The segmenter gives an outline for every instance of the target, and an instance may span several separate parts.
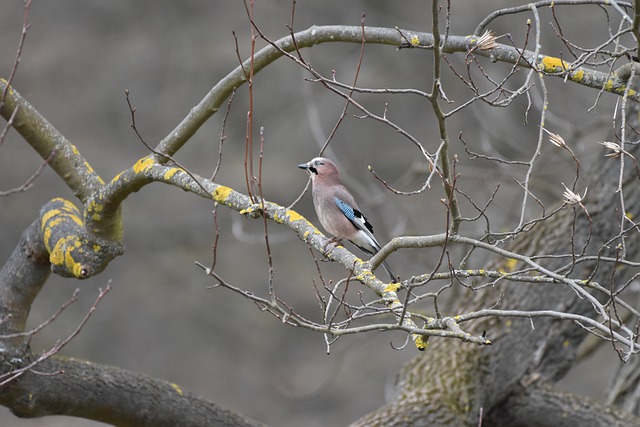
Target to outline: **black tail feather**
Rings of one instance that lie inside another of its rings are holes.
[[[395,275],[386,261],[384,261],[383,260],[382,265],[387,272],[390,276],[392,283],[399,282],[399,276],[397,276]]]
[[[385,270],[386,270],[390,277],[392,282],[395,283],[399,282],[399,276],[395,275],[386,261],[383,261],[381,265],[382,265]],[[372,256],[376,254],[379,250],[377,247],[375,252],[367,248],[361,246],[357,244],[350,240],[350,242],[356,246],[364,252]]]

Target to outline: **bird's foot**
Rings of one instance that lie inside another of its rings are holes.
[[[336,247],[341,245],[343,240],[335,237],[331,237],[326,243],[323,248],[324,251],[328,254]],[[327,248],[330,246],[333,246],[328,250]]]

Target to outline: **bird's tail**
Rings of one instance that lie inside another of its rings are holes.
[[[363,251],[371,255],[372,256],[379,252],[381,248],[377,241],[374,239],[372,234],[369,234],[369,240],[367,241],[368,245],[367,247],[359,244],[352,240],[349,241],[355,245]],[[399,276],[395,275],[386,261],[382,261],[382,265],[389,275],[393,283],[399,282]]]
[[[398,276],[395,275],[386,261],[383,261],[382,264],[383,267],[387,272],[390,276],[392,282],[397,282],[399,281]]]

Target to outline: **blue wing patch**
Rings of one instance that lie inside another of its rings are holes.
[[[338,207],[349,220],[353,222],[355,219],[355,212],[353,208],[348,204],[340,199],[336,197],[333,199]]]
[[[356,210],[347,203],[337,197],[334,197],[334,200],[337,206],[345,216],[347,218],[359,229],[363,230],[367,230],[371,233],[373,233],[373,228],[372,226],[360,211]]]

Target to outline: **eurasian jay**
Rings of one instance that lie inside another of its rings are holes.
[[[299,168],[307,170],[312,178],[312,193],[314,206],[320,222],[326,231],[332,235],[338,240],[347,239],[366,253],[373,255],[382,248],[373,235],[373,228],[366,218],[360,211],[352,195],[341,182],[338,171],[334,163],[327,158],[317,157],[306,163],[298,165]],[[385,261],[382,265],[389,274],[393,283],[398,280]]]

